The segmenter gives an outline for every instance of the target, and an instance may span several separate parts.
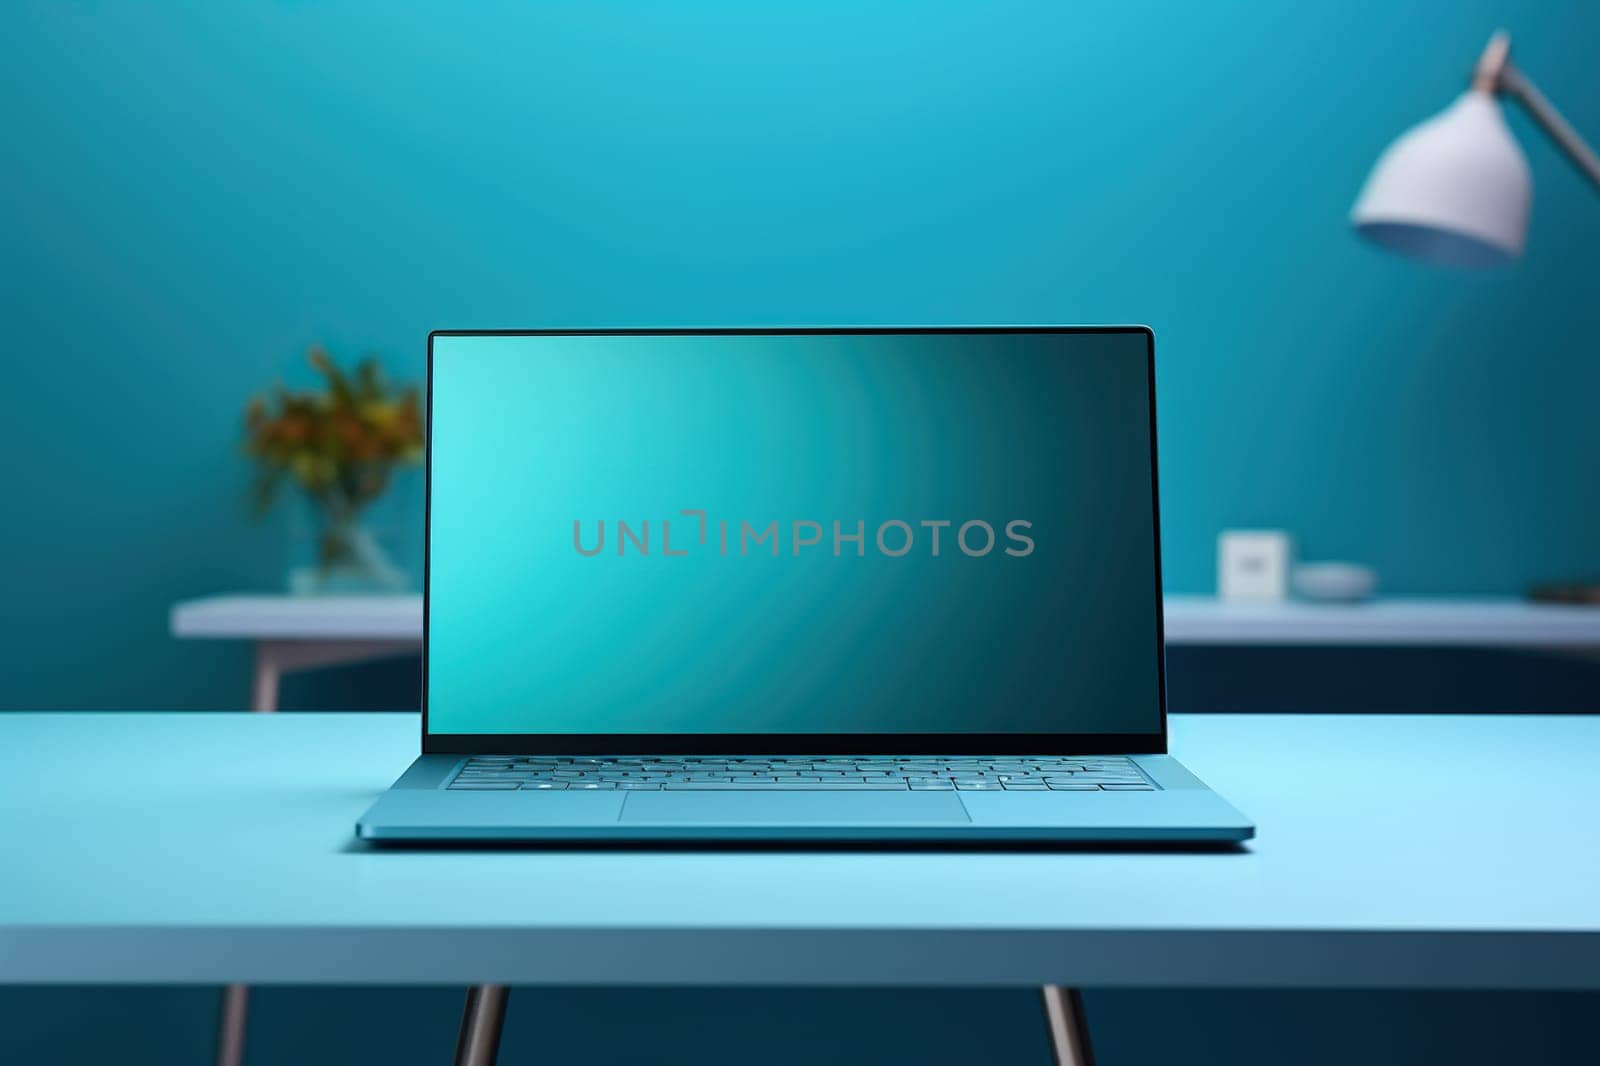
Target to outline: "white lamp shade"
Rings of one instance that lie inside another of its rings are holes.
[[[1506,264],[1521,255],[1525,242],[1532,183],[1528,163],[1506,124],[1497,101],[1486,91],[1468,90],[1446,110],[1401,135],[1379,158],[1350,215],[1358,233],[1393,251],[1441,266],[1482,267]]]

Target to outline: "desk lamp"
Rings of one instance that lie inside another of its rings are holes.
[[[1512,262],[1523,252],[1532,185],[1528,163],[1507,125],[1494,97],[1506,94],[1517,100],[1584,174],[1600,188],[1600,159],[1521,71],[1510,62],[1510,36],[1502,31],[1494,33],[1476,66],[1468,89],[1446,110],[1406,132],[1389,146],[1375,165],[1351,213],[1351,223],[1359,234],[1390,250],[1435,265],[1453,267],[1491,267]],[[1600,603],[1600,582],[1561,583],[1536,586],[1529,594],[1536,601]]]
[[[1389,146],[1375,165],[1350,215],[1359,234],[1390,250],[1433,264],[1454,267],[1489,267],[1509,263],[1521,255],[1525,242],[1532,183],[1528,163],[1507,125],[1494,97],[1506,94],[1519,102],[1583,173],[1600,189],[1600,159],[1510,59],[1510,37],[1502,30],[1492,36],[1475,69],[1468,89],[1447,109],[1406,132]]]

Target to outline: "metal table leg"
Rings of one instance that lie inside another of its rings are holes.
[[[277,645],[271,641],[258,641],[255,648],[251,687],[251,711],[270,713],[277,710],[279,689],[283,667],[277,652]]]
[[[314,668],[363,662],[413,654],[420,650],[417,640],[373,639],[335,639],[327,640],[263,638],[256,641],[251,690],[251,710],[270,713],[278,709],[280,682],[286,674]]]
[[[497,1058],[509,991],[505,985],[485,984],[468,988],[454,1059],[454,1066],[495,1066]]]
[[[216,1057],[216,1066],[242,1066],[246,1040],[249,994],[249,985],[233,984],[224,987],[221,996]]]
[[[1079,990],[1055,985],[1044,985],[1041,990],[1043,1003],[1056,1066],[1093,1066],[1093,1056]]]
[[[278,709],[280,684],[284,674],[295,670],[409,654],[417,650],[417,642],[408,640],[343,640],[325,641],[263,639],[256,641],[251,688],[251,711],[270,714]],[[231,984],[223,988],[217,1042],[216,1066],[242,1066],[249,1009],[249,985]],[[504,992],[501,988],[500,1009],[503,1014]],[[483,1062],[493,1063],[493,1050]],[[494,1037],[498,1041],[498,1022]]]

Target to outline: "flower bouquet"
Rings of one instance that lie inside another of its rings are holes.
[[[316,516],[315,567],[291,573],[291,589],[297,592],[402,591],[408,580],[362,523],[365,512],[388,488],[397,468],[418,465],[423,453],[423,420],[419,390],[414,386],[394,387],[385,380],[375,358],[364,358],[347,374],[321,348],[312,348],[308,359],[325,381],[320,390],[292,391],[280,385],[268,395],[255,397],[246,408],[244,452],[254,460],[258,471],[253,490],[254,511],[261,516],[274,506],[286,482],[294,482],[311,503]]]

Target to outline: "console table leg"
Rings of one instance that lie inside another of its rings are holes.
[[[505,985],[486,984],[471,987],[467,991],[454,1059],[454,1066],[495,1066],[498,1054],[509,990]]]
[[[1055,985],[1044,985],[1041,990],[1043,1003],[1056,1066],[1093,1066],[1093,1056],[1079,990]]]
[[[244,1057],[250,987],[243,984],[229,984],[222,990],[217,1042],[216,1066],[242,1066]]]
[[[283,667],[278,648],[271,641],[263,640],[256,643],[252,676],[251,711],[270,713],[277,710],[279,688]]]

